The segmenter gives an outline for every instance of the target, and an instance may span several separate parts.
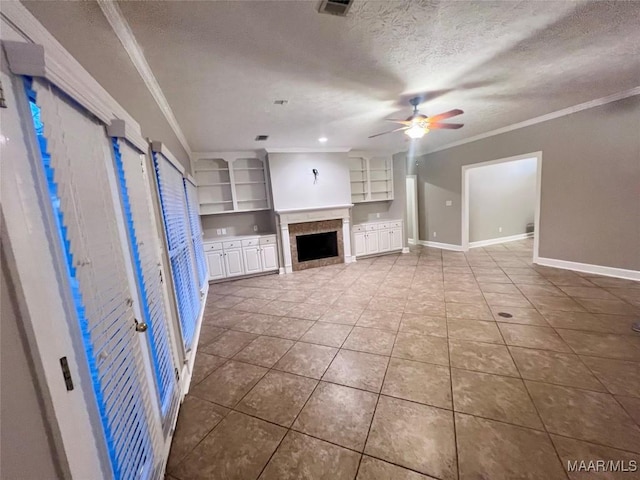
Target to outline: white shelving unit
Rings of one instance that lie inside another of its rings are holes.
[[[393,200],[394,196],[393,187],[393,178],[392,159],[389,157],[374,157],[356,152],[351,154],[349,159],[351,190],[351,198],[353,203],[363,203],[368,202]]]
[[[246,152],[226,152],[217,154],[200,154],[195,162],[195,175],[198,185],[198,194],[200,206],[200,214],[205,215],[264,210],[268,210],[270,206],[270,200],[268,194],[265,162],[260,158],[248,156]]]

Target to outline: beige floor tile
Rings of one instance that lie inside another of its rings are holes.
[[[575,300],[582,305],[586,310],[592,313],[594,313],[628,315],[637,315],[640,311],[640,309],[622,300],[615,299],[615,300],[579,298]]]
[[[584,307],[569,297],[551,296],[537,296],[529,295],[528,298],[531,303],[542,313],[554,311],[571,312],[583,312],[587,310]]]
[[[447,322],[449,338],[500,344],[505,344],[496,322],[459,319],[448,319]]]
[[[406,298],[396,298],[381,296],[378,294],[372,298],[367,306],[367,310],[388,312],[399,313],[403,313],[406,303],[407,303]]]
[[[455,413],[460,479],[511,480],[515,479],[538,480],[566,480],[565,471],[547,434],[543,432],[467,415]]]
[[[200,441],[226,416],[229,411],[228,409],[193,396],[187,395],[181,406],[173,438],[167,466],[167,470],[173,470],[186,455],[193,450]]]
[[[551,284],[547,285],[531,285],[523,284],[518,286],[518,288],[526,297],[533,296],[533,297],[540,296],[554,296],[565,297],[566,295],[561,289]]]
[[[629,336],[606,334],[573,330],[557,329],[558,333],[571,348],[578,354],[635,361],[640,361],[640,336]]]
[[[230,412],[227,416],[184,460],[175,471],[175,475],[180,479],[209,480],[216,478],[231,480],[244,480],[248,478],[257,478],[286,433],[286,429],[270,423],[236,412]]]
[[[343,294],[333,303],[332,307],[344,307],[352,309],[363,309],[367,307],[371,299],[369,295],[349,295]]]
[[[295,307],[298,303],[279,300],[274,300],[266,305],[261,309],[261,313],[269,315],[278,316],[284,316]]]
[[[532,308],[508,307],[498,306],[490,307],[496,322],[512,323],[545,326],[549,326],[549,325],[542,315],[536,310]],[[500,315],[500,313],[506,313],[512,316],[510,317],[505,317]]]
[[[550,325],[556,328],[562,328],[615,334],[626,335],[637,335],[631,330],[630,326],[636,317],[632,316],[595,314],[584,312],[548,312],[543,315]]]
[[[399,331],[407,333],[411,333],[425,335],[431,335],[443,337],[447,337],[447,326],[446,317],[438,317],[423,315],[403,313]]]
[[[506,283],[488,283],[482,282],[484,283],[480,283],[480,288],[482,292],[491,293],[501,293],[512,294],[521,292],[516,286],[510,283],[504,284]]]
[[[296,289],[290,289],[283,292],[278,298],[278,300],[282,301],[299,303],[304,301],[310,294],[310,292],[306,290]]]
[[[507,345],[520,346],[529,348],[542,349],[570,353],[571,350],[552,328],[539,326],[499,323],[498,326]]]
[[[293,429],[336,444],[362,452],[377,401],[377,395],[372,393],[326,382],[321,382],[318,386],[293,425]]]
[[[309,295],[303,302],[304,303],[314,304],[331,305],[343,294],[342,291],[320,290]]]
[[[347,337],[352,330],[352,326],[320,322],[316,322],[300,339],[300,341],[335,347],[340,347],[344,342]]]
[[[622,451],[556,435],[550,435],[555,446],[562,463],[567,467],[576,463],[580,467],[582,460],[587,466],[591,461],[595,462],[603,460],[606,462],[620,462],[628,468],[634,461],[636,465],[640,465],[640,455]],[[632,480],[640,479],[640,472],[620,472],[616,474],[615,472],[578,472],[568,472],[570,480],[599,479],[611,479],[615,480],[616,478]]]
[[[495,293],[485,293],[484,296],[487,303],[490,307],[497,306],[506,308],[510,307],[523,308],[532,308],[532,306],[529,302],[523,295],[519,293],[515,294]]]
[[[397,286],[392,286],[384,283],[378,288],[377,292],[377,296],[388,298],[394,298],[399,300],[397,305],[401,305],[403,304],[402,300],[405,300],[408,296],[408,292],[405,286],[412,279],[407,277],[404,282],[399,282]]]
[[[543,430],[542,424],[525,388],[524,384],[521,379],[464,370],[455,369],[451,370],[453,397],[453,402],[455,411],[474,415],[536,429]]]
[[[355,325],[360,316],[364,310],[363,308],[357,308],[339,307],[332,306],[319,320],[320,322],[324,322],[348,325]]]
[[[456,340],[457,339],[449,339],[449,349],[451,366],[464,369],[489,373],[518,377],[519,374],[506,346],[481,342]]]
[[[516,347],[509,347],[511,354],[517,365],[522,377],[526,379],[555,384],[598,391],[606,391],[603,386],[576,355],[571,353],[561,353],[550,351]]]
[[[364,455],[360,464],[358,475],[356,480],[436,480],[432,477],[429,477],[421,474],[392,464]]]
[[[389,364],[382,389],[382,394],[448,409],[452,408],[450,375],[449,368],[441,366],[397,358],[392,358]]]
[[[310,480],[328,478],[339,480],[352,480],[356,473],[360,459],[360,454],[332,444],[322,441],[294,431],[289,431],[260,477],[260,480],[295,480],[306,479]]]
[[[446,339],[440,337],[412,334],[400,332],[397,335],[395,344],[392,352],[392,356],[412,360],[449,366],[448,353],[448,344]]]
[[[576,389],[535,382],[526,381],[526,385],[546,427],[549,432],[582,440],[594,442],[616,448],[640,453],[640,429],[610,394]]]
[[[372,328],[366,328],[355,326],[341,348],[382,355],[391,355],[396,335],[394,332]]]
[[[225,358],[207,354],[203,352],[199,352],[195,359],[192,377],[191,380],[191,385],[194,386],[204,379],[217,368],[225,363],[228,359]]]
[[[219,327],[211,325],[205,324],[203,319],[203,323],[201,327],[200,336],[198,340],[198,346],[201,347],[205,346],[209,344],[221,335],[226,332],[226,329]]]
[[[240,320],[248,316],[248,312],[245,312],[233,310],[220,310],[211,315],[204,319],[203,318],[203,323],[207,325],[216,326],[224,328],[230,328],[236,323]]]
[[[318,320],[329,308],[329,304],[316,304],[300,303],[287,314],[289,317],[301,319],[306,320]]]
[[[632,397],[619,395],[615,395],[616,400],[620,403],[629,415],[633,418],[636,423],[640,426],[640,398],[636,397]]]
[[[337,353],[338,349],[330,347],[299,342],[294,345],[276,364],[273,368],[284,371],[313,378],[320,379]]]
[[[264,306],[272,301],[268,299],[254,298],[246,298],[241,302],[232,307],[233,310],[245,312],[258,313],[261,311]]]
[[[608,288],[608,291],[616,297],[626,301],[631,304],[637,307],[640,307],[640,292],[638,288]]]
[[[254,340],[242,350],[236,354],[233,359],[265,367],[270,368],[294,345],[295,341],[275,337],[261,336]]]
[[[441,301],[426,300],[410,297],[404,309],[405,313],[417,314],[431,316],[438,316],[442,317],[446,315],[446,310],[445,303]]]
[[[297,340],[316,322],[309,320],[305,320],[287,317],[281,317],[281,318],[273,322],[269,329],[265,333],[265,335],[273,336],[293,340]]]
[[[244,332],[228,331],[218,337],[218,338],[202,349],[202,352],[228,358],[232,357],[255,339],[257,335]]]
[[[402,316],[402,311],[392,311],[375,310],[365,309],[356,324],[359,327],[375,328],[389,330],[395,332],[398,330]]]
[[[575,298],[594,299],[598,299],[619,300],[616,296],[599,287],[563,286],[559,288],[566,294],[570,296]]]
[[[237,410],[286,427],[290,427],[317,385],[318,381],[312,379],[278,371],[270,371],[261,379],[236,407]]]
[[[325,381],[336,383],[343,385],[366,390],[378,393],[380,391],[389,359],[388,357],[367,353],[348,350],[340,350],[327,370],[322,378]]]
[[[471,304],[447,303],[446,306],[446,314],[447,318],[481,320],[493,321],[493,316],[488,306],[484,303]]]
[[[453,416],[451,412],[437,408],[381,395],[375,414],[365,449],[365,453],[387,461],[431,476],[448,480],[457,478]]]
[[[447,291],[445,294],[445,298],[446,302],[451,303],[466,303],[475,304],[484,302],[484,298],[483,294],[479,291],[475,292],[473,291]]]
[[[192,389],[192,394],[203,399],[228,407],[234,407],[241,399],[264,375],[268,371],[265,368],[231,360],[217,369],[201,382]]]
[[[608,359],[595,357],[581,356],[582,360],[589,368],[599,380],[603,383],[610,393],[640,397],[640,363],[620,360]]]

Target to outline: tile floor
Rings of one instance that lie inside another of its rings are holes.
[[[631,331],[631,324],[640,314],[640,283],[531,265],[530,240],[459,253],[416,247],[409,254],[384,256],[282,276],[272,275],[211,285],[191,389],[181,409],[168,466],[167,479],[357,479],[361,480],[430,479],[531,479],[640,478],[640,473],[567,473],[567,461],[609,460],[640,464],[640,335]]]

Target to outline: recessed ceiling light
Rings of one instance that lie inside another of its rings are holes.
[[[322,137],[318,138],[318,140],[320,143],[325,143],[329,140],[328,139],[327,137]]]

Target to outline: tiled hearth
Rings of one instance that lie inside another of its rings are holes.
[[[335,219],[333,220],[328,220],[290,224],[288,229],[289,231],[292,265],[293,271],[297,271],[312,268],[337,264],[344,262],[344,241],[342,233],[342,219]],[[298,260],[298,255],[296,237],[299,235],[306,235],[327,232],[337,232],[338,256],[300,262]]]
[[[281,275],[273,275],[211,285],[191,389],[181,409],[168,466],[168,480],[214,479],[261,480],[307,479],[364,480],[491,479],[565,480],[583,478],[638,479],[638,473],[567,473],[567,461],[611,460],[627,467],[635,460],[640,466],[640,335],[630,329],[640,310],[640,283],[531,265],[531,240],[472,250],[467,254],[413,246],[409,254],[394,254]]]

